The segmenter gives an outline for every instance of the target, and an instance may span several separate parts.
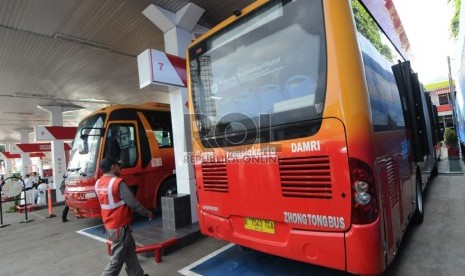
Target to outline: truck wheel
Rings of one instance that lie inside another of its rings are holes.
[[[413,218],[413,222],[416,224],[420,224],[423,222],[424,216],[423,196],[421,184],[421,180],[418,178],[417,177],[416,184],[416,207]]]
[[[173,176],[172,178],[170,178],[163,183],[162,184],[159,189],[157,199],[157,205],[156,209],[161,210],[161,197],[173,195],[177,194],[177,189],[176,180]]]

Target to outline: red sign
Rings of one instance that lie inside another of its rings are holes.
[[[437,111],[439,112],[443,112],[452,111],[451,106],[448,104],[444,104],[446,105],[441,105],[437,106]]]
[[[179,76],[185,87],[187,86],[187,81],[186,64],[186,60],[183,58],[176,56],[168,54],[166,54],[167,57],[177,74]]]
[[[9,152],[3,152],[3,155],[8,159],[17,159],[21,158],[21,154],[13,154]],[[45,157],[45,154],[40,152],[35,152],[37,153],[31,153],[30,155],[31,159],[33,157]]]
[[[164,87],[174,86],[177,87],[186,87],[187,82],[186,65],[186,60],[183,58],[165,53],[154,49],[148,49],[138,55],[137,59],[138,63],[139,81],[140,87],[141,89],[150,84],[158,85]]]
[[[9,152],[5,152],[7,151],[3,152],[3,155],[8,159],[22,158],[21,157],[21,155],[19,154],[13,154]]]
[[[72,127],[52,126],[36,126],[35,129],[35,140],[37,141],[41,141],[64,140],[69,140],[74,139],[75,136],[77,131],[77,127]]]
[[[17,148],[26,153],[29,152],[46,152],[51,151],[51,143],[34,143],[26,144],[22,143],[24,144],[16,144]],[[71,149],[70,145],[65,143],[64,146],[64,150],[67,151]]]
[[[60,140],[61,139],[74,139],[75,136],[77,131],[77,127],[66,127],[52,126],[49,126],[45,127],[55,138],[56,139]]]

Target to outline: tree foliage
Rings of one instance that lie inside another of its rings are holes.
[[[371,42],[378,51],[390,61],[395,60],[390,49],[388,46],[382,43],[380,29],[369,13],[365,9],[362,5],[358,0],[351,0],[352,5],[357,28],[357,30]],[[457,0],[455,1],[461,1]]]
[[[458,138],[456,133],[455,130],[451,129],[452,128],[447,128],[445,131],[445,144],[448,146],[453,148],[457,146],[458,142]]]
[[[458,34],[459,30],[460,9],[461,4],[461,0],[448,0],[448,3],[453,2],[455,10],[454,9],[454,14],[452,18],[450,23],[450,27],[451,37],[455,39],[457,39]]]

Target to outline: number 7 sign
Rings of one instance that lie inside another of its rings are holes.
[[[148,49],[137,56],[138,64],[140,88],[142,88],[148,85],[153,84],[168,86],[186,87],[187,80],[186,73],[186,60],[182,58],[164,53],[153,49]]]

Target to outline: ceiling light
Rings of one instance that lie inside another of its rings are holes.
[[[85,98],[79,98],[80,101],[89,102],[105,103],[109,102],[108,101],[103,99]]]
[[[58,40],[59,40],[76,44],[81,45],[87,46],[99,49],[107,50],[108,51],[112,51],[113,48],[109,46],[102,44],[83,39],[66,35],[62,34],[55,34],[54,38]]]

